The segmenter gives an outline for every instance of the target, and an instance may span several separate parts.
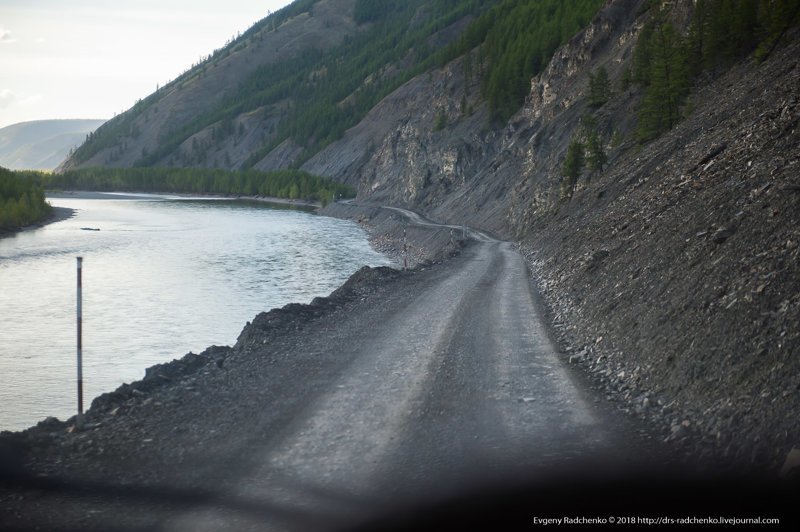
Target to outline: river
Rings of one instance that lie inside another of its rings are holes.
[[[143,376],[146,367],[215,345],[233,345],[244,324],[260,312],[292,302],[306,303],[317,296],[327,295],[363,265],[387,265],[391,261],[370,248],[364,231],[355,223],[256,202],[150,196],[105,196],[98,199],[50,198],[51,205],[76,209],[76,217],[0,239],[0,430],[21,430],[51,415],[64,419],[76,413],[76,256],[83,256],[83,350],[85,405],[94,397]]]

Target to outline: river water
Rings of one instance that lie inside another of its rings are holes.
[[[148,196],[133,198],[106,196],[100,199],[53,198],[51,205],[77,209],[76,217],[0,240],[0,430],[21,430],[50,415],[64,419],[76,413],[76,256],[83,256],[83,324],[84,404],[125,382],[142,378],[146,367],[215,345],[232,345],[244,325],[260,312],[292,302],[306,303],[315,297],[327,295],[363,265],[390,265],[390,260],[371,249],[362,229],[355,223],[253,202]]]

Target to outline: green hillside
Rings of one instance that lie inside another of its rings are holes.
[[[484,80],[483,92],[495,120],[504,121],[521,106],[531,78],[545,66],[554,50],[587,23],[603,2],[599,0],[546,0],[534,3],[522,0],[410,0],[402,2],[356,0],[352,15],[358,31],[330,50],[306,49],[300,54],[260,67],[239,82],[235,89],[214,105],[202,106],[192,119],[159,132],[157,148],[140,152],[133,166],[152,166],[177,152],[180,145],[202,130],[212,127],[211,144],[244,133],[242,126],[236,127],[236,118],[258,109],[278,107],[284,110],[279,122],[261,133],[263,139],[241,166],[248,169],[288,139],[303,149],[292,164],[297,166],[335,140],[364,117],[381,99],[414,77],[476,48],[470,68]],[[199,78],[232,53],[245,49],[274,32],[280,32],[284,21],[312,11],[317,1],[299,1],[259,22],[237,39],[164,88],[137,103],[134,107],[97,130],[74,154],[73,163],[84,164],[102,150],[123,150],[128,140],[142,135],[142,116],[159,104],[163,94]]]
[[[43,189],[36,181],[28,179],[10,170],[0,167],[0,231],[7,230],[13,230],[43,220],[51,214],[51,206],[45,201]]]

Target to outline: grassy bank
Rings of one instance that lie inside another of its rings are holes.
[[[45,200],[42,186],[37,181],[28,179],[15,172],[0,167],[0,231],[15,231],[25,226],[45,220],[52,214],[52,208]]]

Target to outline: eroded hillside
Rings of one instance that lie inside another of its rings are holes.
[[[429,74],[418,76],[385,99],[357,126],[305,164],[304,169],[339,179],[359,188],[361,198],[415,207],[440,220],[459,223],[466,222],[508,237],[526,232],[527,217],[550,212],[558,204],[562,162],[571,136],[589,108],[587,98],[589,74],[602,65],[616,81],[632,55],[638,25],[636,17],[643,3],[639,0],[621,0],[608,3],[588,25],[557,52],[543,72],[531,80],[531,90],[521,110],[503,128],[490,125],[488,103],[481,97],[479,77],[465,75],[465,56]],[[615,129],[621,139],[632,138],[636,115],[630,112],[640,96],[633,88],[598,111],[600,127],[606,137],[611,161],[633,145],[631,140],[610,146]],[[442,115],[444,126],[436,127]]]
[[[713,458],[775,467],[798,441],[800,318],[798,130],[800,83],[796,1],[777,2],[780,26],[751,32],[758,40],[708,60],[705,53],[680,57],[693,74],[668,86],[663,106],[672,108],[666,125],[655,121],[644,131],[642,109],[659,101],[650,89],[660,80],[642,78],[643,35],[658,35],[662,48],[682,51],[696,45],[697,27],[723,32],[711,8],[727,9],[724,2],[608,0],[583,29],[566,40],[538,74],[525,81],[526,101],[508,120],[499,120],[486,93],[486,59],[480,45],[441,63],[442,57],[413,46],[381,63],[380,69],[353,81],[333,107],[347,116],[345,121],[319,121],[319,134],[302,141],[279,127],[294,109],[289,99],[247,110],[228,123],[210,122],[176,137],[174,132],[198,113],[196,101],[224,101],[224,94],[210,91],[229,72],[252,67],[246,57],[261,57],[258,46],[294,46],[305,29],[326,36],[302,42],[347,43],[375,27],[377,21],[355,22],[353,1],[323,0],[275,28],[265,25],[257,43],[244,40],[242,49],[171,87],[145,110],[117,120],[131,122],[131,134],[75,164],[253,167],[266,170],[294,166],[356,186],[362,201],[411,207],[438,221],[471,225],[522,242],[558,326],[568,361],[586,366],[630,410],[665,427],[664,438],[699,446]],[[474,2],[448,12],[420,6],[407,16],[408,28],[425,28],[428,48],[461,42],[492,2]],[[571,145],[580,144],[585,158],[592,142],[605,156],[593,169],[587,162],[569,179],[566,167]],[[333,71],[318,69],[304,75],[304,88],[335,79]],[[604,76],[609,80],[602,99],[593,94],[591,85]]]
[[[796,416],[800,386],[800,273],[798,269],[800,212],[800,48],[796,42],[762,64],[747,61],[695,94],[695,111],[674,130],[640,150],[631,150],[614,162],[608,170],[547,216],[537,216],[532,209],[522,220],[529,257],[571,349],[570,360],[586,366],[641,415],[662,421],[669,429],[665,436],[672,441],[703,437],[710,458],[779,466],[791,447],[800,441],[800,428]]]
[[[659,139],[641,144],[636,137],[643,87],[623,82],[634,57],[639,34],[654,14],[643,10],[641,1],[610,1],[588,27],[558,51],[546,70],[534,78],[525,106],[499,131],[485,127],[487,111],[474,85],[465,84],[461,59],[427,77],[417,78],[382,102],[365,121],[306,165],[309,170],[328,173],[359,187],[361,199],[408,205],[446,223],[466,223],[520,239],[551,310],[568,361],[586,367],[629,412],[657,422],[668,441],[681,441],[709,461],[779,467],[791,448],[799,443],[800,339],[795,324],[800,322],[799,220],[800,155],[800,71],[797,29],[787,29],[782,46],[773,46],[766,57],[751,53],[723,75],[703,74],[682,109],[684,118]],[[583,170],[570,197],[564,193],[564,164],[571,141],[586,138],[587,121],[599,135],[608,159],[600,171]],[[613,90],[601,106],[590,105],[590,79],[601,67],[608,73]],[[691,2],[677,3],[669,14],[676,27],[688,28],[692,15]],[[474,112],[462,114],[457,103],[463,92]],[[439,115],[446,115],[446,127],[436,130]]]

